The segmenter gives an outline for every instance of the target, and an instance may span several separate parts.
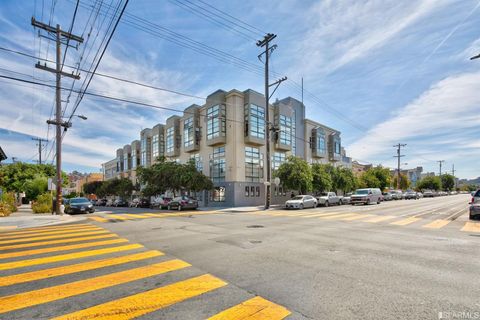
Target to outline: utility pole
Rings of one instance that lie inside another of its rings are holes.
[[[41,138],[32,138],[33,141],[37,141],[39,149],[38,152],[39,153],[39,157],[38,164],[42,164],[42,146],[43,148],[42,142],[47,142],[49,141]]]
[[[444,161],[446,160],[441,160],[437,161],[439,164],[439,175],[441,178],[442,174],[442,163],[446,162]]]
[[[456,172],[454,164],[452,164],[452,175],[454,179],[454,185],[456,190],[457,184],[457,180],[455,176],[455,172]]]
[[[397,189],[400,189],[400,182],[401,176],[400,165],[400,161],[401,157],[403,157],[406,155],[401,155],[401,148],[406,146],[408,144],[404,144],[398,143],[399,144],[392,146],[397,148],[397,155],[395,156],[393,156],[397,158]]]
[[[259,47],[265,47],[265,51],[261,53],[258,57],[261,62],[261,58],[265,53],[265,119],[266,117],[265,126],[266,152],[266,163],[267,175],[265,183],[265,209],[268,209],[270,206],[270,201],[271,167],[270,144],[270,130],[276,130],[270,122],[269,113],[269,101],[270,97],[269,88],[272,86],[277,85],[273,91],[272,96],[282,81],[288,80],[284,77],[269,85],[269,57],[272,52],[277,48],[277,45],[269,46],[271,41],[276,38],[276,35],[271,33],[267,33],[262,40],[257,41],[256,45]]]
[[[79,80],[79,75],[70,74],[62,71],[61,45],[63,44],[62,40],[67,39],[67,41],[75,41],[78,43],[83,43],[83,38],[62,30],[61,29],[59,24],[56,25],[56,28],[44,23],[36,21],[33,16],[30,23],[35,27],[46,31],[50,34],[56,34],[56,68],[54,69],[46,66],[46,64],[42,65],[41,66],[39,61],[34,67],[57,74],[56,75],[56,114],[55,121],[47,120],[48,124],[56,125],[56,206],[55,210],[56,214],[60,214],[60,208],[62,201],[62,181],[61,160],[62,162],[61,153],[62,127],[68,128],[70,124],[62,121],[61,89],[61,77],[64,76]],[[69,45],[67,42],[65,45]]]

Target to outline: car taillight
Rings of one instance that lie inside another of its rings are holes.
[[[472,205],[474,203],[474,199],[476,198],[472,197],[471,201]]]

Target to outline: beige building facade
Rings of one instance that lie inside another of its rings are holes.
[[[250,89],[245,91],[232,90],[228,91],[218,90],[208,96],[204,105],[192,105],[185,109],[182,115],[175,115],[167,119],[165,124],[159,124],[150,129],[144,129],[140,134],[140,141],[132,141],[130,153],[125,150],[127,146],[117,150],[117,158],[103,164],[105,179],[120,177],[128,177],[137,183],[135,173],[137,165],[149,166],[157,160],[159,156],[165,156],[167,160],[184,163],[195,158],[197,169],[210,177],[215,186],[215,191],[203,192],[196,195],[203,206],[244,206],[263,205],[265,196],[265,179],[266,175],[265,158],[266,151],[265,142],[265,97],[261,94]],[[351,162],[341,145],[340,132],[305,118],[305,106],[299,101],[291,97],[274,102],[269,107],[269,122],[274,129],[271,133],[271,165],[273,172],[291,154],[305,159],[310,162],[331,163],[336,166],[351,166]],[[281,203],[291,196],[280,186],[272,185],[272,203]]]

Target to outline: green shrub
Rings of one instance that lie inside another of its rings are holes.
[[[32,209],[34,213],[51,213],[52,209],[52,197],[50,193],[44,193],[46,194],[39,195],[36,200],[32,204]]]
[[[15,197],[14,193],[4,193],[0,198],[0,216],[9,216],[12,212],[16,212],[17,208],[15,202]]]
[[[0,217],[6,217],[10,215],[11,213],[11,211],[8,205],[2,201],[0,201]]]

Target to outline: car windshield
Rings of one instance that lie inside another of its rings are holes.
[[[291,199],[293,200],[302,200],[303,198],[303,196],[295,196],[295,197]]]
[[[474,196],[475,197],[480,197],[480,190],[477,190],[477,191]]]
[[[369,192],[369,190],[365,189],[358,189],[360,190],[356,190],[355,194],[364,195],[364,194],[368,194]]]
[[[326,196],[329,194],[325,192],[324,192],[320,194],[322,195],[320,196]]]
[[[89,202],[89,200],[85,198],[72,198],[74,199],[70,199],[70,203],[72,204],[85,203]]]

